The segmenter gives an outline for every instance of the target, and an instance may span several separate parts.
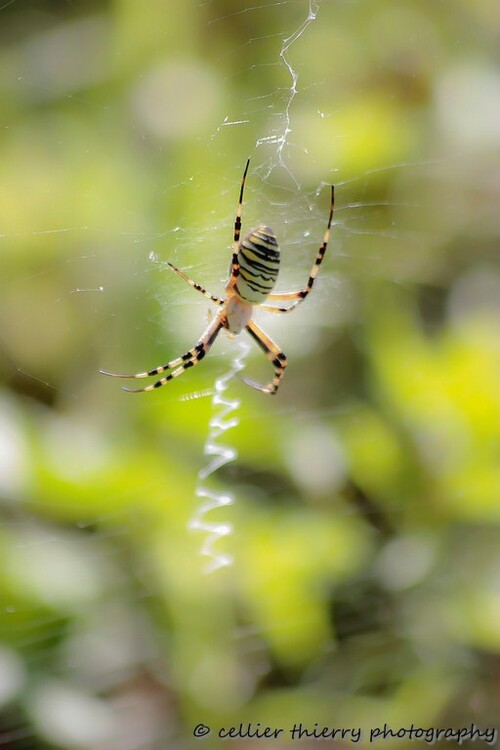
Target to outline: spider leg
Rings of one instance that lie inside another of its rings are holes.
[[[153,384],[145,387],[136,389],[134,388],[122,387],[122,389],[128,392],[135,392],[150,391],[158,388],[180,375],[189,368],[198,364],[205,356],[209,351],[225,322],[225,312],[221,311],[211,323],[202,335],[195,346],[182,357],[177,360],[172,361],[181,365],[177,367],[171,363],[169,363],[170,367],[176,367],[173,371]],[[159,368],[147,374],[155,374],[163,371],[163,368]]]
[[[231,264],[230,273],[230,281],[238,276],[239,271],[238,254],[239,243],[241,228],[241,221],[243,198],[245,183],[250,161],[250,157],[246,163],[242,179],[239,198],[234,227],[234,232]]]
[[[263,385],[244,377],[242,379],[244,382],[260,391],[274,395],[277,391],[282,377],[287,364],[287,360],[285,355],[275,343],[251,320],[250,323],[246,326],[246,330],[264,352],[267,358],[271,361],[275,368],[275,374],[271,384]]]
[[[223,324],[223,314],[219,313],[200,338],[196,345],[181,356],[163,365],[148,371],[132,374],[114,373],[100,369],[100,373],[108,376],[124,378],[142,378],[154,376],[175,368],[180,368],[182,371],[193,365],[191,363],[197,364],[205,355],[209,349]],[[124,390],[150,390],[158,385],[154,384],[143,389],[132,389],[124,388]],[[166,382],[170,377],[164,379]],[[215,336],[213,330],[216,329]]]
[[[208,292],[201,286],[188,277],[185,273],[169,262],[166,263],[182,278],[191,286],[196,290],[202,293],[206,297],[212,301],[216,304],[220,306],[224,305],[224,301],[220,298]]]
[[[279,301],[296,300],[289,308],[271,308],[267,305],[264,309],[275,312],[289,312],[304,300],[311,291],[326,251],[330,235],[330,230],[332,222],[334,210],[334,187],[332,184],[331,189],[331,200],[328,224],[324,234],[323,242],[317,254],[315,261],[311,270],[307,285],[304,289],[293,292],[270,294],[267,299],[270,301]]]

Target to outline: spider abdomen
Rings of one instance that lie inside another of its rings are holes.
[[[271,292],[275,285],[279,271],[280,251],[275,235],[269,227],[261,225],[248,234],[240,243],[238,253],[239,274],[235,286],[235,290],[241,299],[252,304],[261,304]]]

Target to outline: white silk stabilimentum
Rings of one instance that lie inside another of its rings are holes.
[[[242,339],[238,341],[239,352],[233,360],[231,369],[216,380],[212,403],[214,413],[209,423],[209,432],[204,448],[204,455],[209,456],[211,461],[199,471],[196,495],[201,501],[189,524],[189,529],[205,532],[206,536],[200,550],[201,554],[209,558],[205,569],[207,573],[231,564],[233,560],[231,555],[213,548],[219,539],[232,533],[232,524],[207,520],[206,515],[212,510],[232,504],[234,500],[232,493],[221,493],[205,486],[203,482],[221,467],[237,458],[236,449],[218,442],[220,435],[239,424],[239,418],[234,414],[240,405],[240,399],[228,399],[224,394],[230,382],[245,366],[245,359],[250,348],[247,342]]]

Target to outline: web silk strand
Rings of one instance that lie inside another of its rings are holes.
[[[206,535],[199,553],[209,558],[204,571],[208,573],[232,564],[233,560],[231,555],[217,551],[214,547],[218,540],[231,534],[233,529],[231,523],[211,522],[205,516],[212,510],[230,505],[234,502],[234,496],[230,493],[218,492],[204,485],[204,481],[223,466],[237,459],[237,449],[218,442],[219,436],[239,425],[239,418],[235,413],[240,405],[240,399],[228,399],[225,393],[231,381],[245,367],[245,360],[250,347],[244,340],[239,340],[239,353],[235,356],[230,370],[216,380],[212,400],[213,415],[209,423],[209,432],[204,448],[204,455],[210,458],[208,464],[199,471],[196,493],[201,502],[189,524],[190,529],[204,532]]]
[[[287,171],[297,188],[299,187],[296,180],[285,163],[283,153],[284,149],[288,144],[288,137],[292,131],[291,122],[291,108],[298,91],[297,85],[299,76],[297,70],[293,67],[288,54],[291,47],[306,31],[310,24],[314,22],[317,18],[320,6],[319,0],[308,0],[308,11],[306,17],[297,29],[291,34],[282,40],[282,44],[279,56],[282,63],[285,67],[291,79],[291,84],[288,90],[288,95],[285,103],[283,116],[281,120],[282,126],[279,132],[276,132],[272,135],[259,138],[256,143],[257,147],[264,144],[277,144],[277,156],[279,165]]]
[[[302,36],[310,24],[315,21],[319,10],[319,3],[313,0],[309,0],[307,16],[299,27],[288,37],[283,40],[280,57],[287,69],[292,81],[288,100],[286,104],[284,118],[284,126],[282,134],[277,138],[279,162],[281,166],[285,167],[283,159],[283,149],[291,132],[290,113],[290,109],[297,93],[298,72],[295,70],[290,61],[288,55],[289,48]]]

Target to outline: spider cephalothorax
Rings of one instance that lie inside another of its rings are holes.
[[[277,392],[287,361],[286,356],[252,319],[254,307],[276,313],[288,313],[304,300],[311,291],[327,247],[334,210],[334,189],[332,185],[329,220],[305,289],[294,291],[272,294],[279,272],[280,251],[275,235],[270,227],[262,225],[253,230],[240,242],[242,208],[244,188],[250,160],[248,160],[243,175],[234,228],[234,236],[229,279],[225,289],[226,297],[222,299],[208,292],[170,263],[171,268],[195,289],[220,307],[219,311],[194,347],[180,357],[149,371],[133,374],[119,374],[101,370],[103,374],[115,377],[132,378],[144,378],[161,374],[166,371],[171,371],[156,382],[144,388],[135,389],[124,387],[124,390],[136,392],[153,390],[162,386],[191,367],[199,363],[208,352],[222,328],[235,335],[244,329],[257,343],[275,368],[274,379],[265,386],[243,378],[251,386],[266,393],[273,394]],[[287,307],[274,307],[264,302],[293,302]]]

